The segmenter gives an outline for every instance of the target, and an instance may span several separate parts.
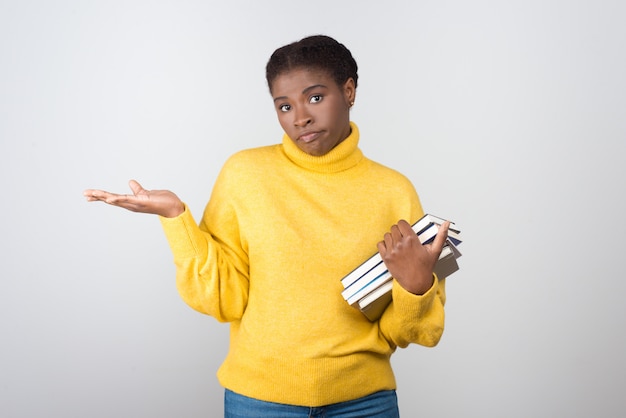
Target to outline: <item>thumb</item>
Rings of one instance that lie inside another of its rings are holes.
[[[133,192],[134,195],[137,195],[144,190],[142,186],[135,180],[130,180],[129,182],[129,186]]]
[[[434,240],[432,244],[433,248],[439,253],[440,253],[448,237],[448,230],[450,225],[450,221],[445,221],[440,227]]]

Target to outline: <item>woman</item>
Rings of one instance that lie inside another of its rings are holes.
[[[328,36],[312,36],[275,50],[266,66],[266,78],[280,124],[285,133],[282,143],[243,151],[232,156],[221,170],[199,226],[181,200],[172,191],[143,189],[135,180],[130,182],[133,195],[121,195],[98,190],[85,190],[87,201],[101,201],[133,211],[158,214],[175,259],[178,291],[189,306],[230,324],[230,350],[217,375],[225,390],[225,417],[306,417],[310,416],[341,417],[398,417],[396,385],[389,358],[396,348],[413,343],[434,347],[440,339],[444,324],[444,281],[436,278],[432,271],[446,239],[448,222],[432,245],[422,246],[409,224],[424,215],[416,190],[406,177],[365,157],[358,147],[359,130],[350,120],[350,109],[355,102],[358,77],[356,62],[347,48]],[[374,253],[377,248],[394,279],[393,300],[378,321],[371,322],[342,298],[341,278]]]

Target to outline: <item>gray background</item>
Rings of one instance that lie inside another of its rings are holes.
[[[364,153],[405,173],[415,184],[427,211],[454,219],[465,234],[461,270],[448,281],[447,329],[438,348],[412,346],[394,355],[403,417],[614,417],[624,413],[626,326],[623,267],[626,85],[626,7],[622,1],[303,1],[0,1],[0,189],[2,197],[0,288],[0,415],[4,417],[220,417],[223,393],[214,375],[227,350],[227,327],[186,307],[175,292],[173,260],[157,219],[83,201],[82,190],[92,187],[127,193],[127,180],[137,178],[148,188],[171,188],[187,202],[198,220],[223,160],[239,149],[279,142],[281,134],[264,81],[264,65],[274,48],[311,34],[328,33],[348,45],[359,62],[361,79],[352,119],[360,125]]]

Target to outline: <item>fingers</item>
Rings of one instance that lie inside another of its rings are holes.
[[[434,240],[431,245],[436,250],[439,255],[448,237],[448,230],[450,225],[450,221],[445,221],[440,227]]]
[[[132,195],[126,195],[116,194],[101,190],[92,189],[88,189],[83,192],[83,194],[88,202],[96,201],[100,201],[116,206],[120,203],[127,202]]]
[[[381,241],[377,243],[377,248],[380,254],[384,257],[386,253],[387,250],[386,245],[384,241]]]
[[[109,192],[103,190],[93,189],[85,189],[83,194],[87,201],[102,201],[111,204],[115,204],[121,202],[128,202],[131,196],[126,194],[117,194]],[[129,186],[132,191],[134,196],[136,196],[140,193],[145,191],[141,185],[135,180],[129,180]]]
[[[83,196],[85,197],[87,201],[91,201],[95,200],[93,197],[94,190],[88,189],[83,192]]]
[[[385,233],[382,241],[378,243],[379,252],[384,252],[392,250],[396,246],[402,242],[404,238],[409,238],[416,235],[411,226],[408,222],[404,220],[400,220],[399,222],[391,227],[389,232]]]
[[[417,236],[411,225],[405,220],[397,221],[399,222],[391,227],[389,232],[385,233],[383,241],[379,242],[378,245],[379,252],[383,253],[392,249],[405,238],[408,238],[413,236]],[[431,247],[435,252],[440,253],[448,237],[448,231],[450,223],[447,221],[439,227],[439,230],[434,240],[426,247]]]
[[[83,192],[83,194],[87,200],[88,201],[106,201],[106,200],[110,194],[110,193],[102,190],[88,189]]]
[[[410,239],[416,236],[416,234],[413,230],[410,224],[405,220],[399,220],[398,223],[392,226],[388,234],[390,235],[392,244],[398,243],[405,238]]]
[[[402,236],[408,236],[415,235],[415,233],[412,228],[410,224],[405,220],[401,220],[397,223],[397,227],[399,231]]]
[[[129,182],[129,186],[133,192],[134,195],[137,195],[143,191],[144,191],[143,187],[135,180],[130,180]]]

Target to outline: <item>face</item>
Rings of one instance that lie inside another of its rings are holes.
[[[351,78],[343,85],[338,85],[325,71],[301,69],[295,69],[279,75],[272,84],[271,90],[279,122],[285,132],[301,150],[311,155],[318,156],[324,155],[345,139],[350,134],[349,115],[350,108],[355,96],[354,82]]]

